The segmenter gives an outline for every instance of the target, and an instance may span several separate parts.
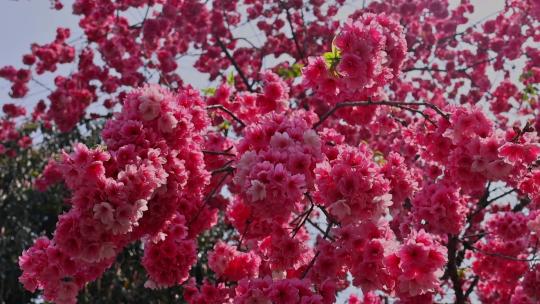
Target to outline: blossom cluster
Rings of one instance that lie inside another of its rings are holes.
[[[309,65],[304,68],[304,80],[307,86],[313,88],[319,95],[338,101],[347,100],[354,100],[355,96],[368,96],[378,93],[378,89],[387,84],[399,75],[401,66],[405,58],[407,46],[401,25],[393,19],[385,15],[365,14],[355,20],[349,20],[343,27],[333,42],[333,51],[324,56],[310,59]]]
[[[391,274],[397,277],[396,289],[398,293],[406,293],[411,296],[428,295],[439,285],[439,279],[443,274],[443,266],[447,263],[446,253],[446,249],[431,236],[424,231],[421,230],[410,235],[398,252],[391,256],[387,260],[387,266]]]
[[[209,266],[219,277],[229,281],[239,281],[244,278],[252,278],[258,276],[259,266],[261,262],[260,257],[252,252],[247,253],[241,252],[224,243],[219,242],[209,256]]]
[[[148,86],[135,91],[125,96],[123,110],[112,120],[108,121],[102,134],[106,148],[90,149],[81,144],[76,145],[74,151],[70,154],[64,152],[60,160],[49,164],[40,182],[42,188],[61,179],[72,193],[69,203],[72,209],[61,215],[52,240],[41,239],[30,249],[24,252],[20,260],[20,265],[23,270],[21,279],[30,290],[43,289],[45,298],[60,303],[73,303],[78,290],[86,283],[96,279],[113,263],[116,256],[127,244],[143,237],[147,238],[143,264],[149,272],[149,286],[168,286],[187,280],[187,272],[195,261],[196,247],[194,241],[188,237],[186,219],[196,222],[195,213],[202,204],[202,192],[210,176],[205,169],[201,150],[194,149],[203,143],[202,133],[208,123],[201,106],[203,101],[189,88],[176,95],[156,86]],[[177,265],[171,273],[170,265]],[[188,195],[184,190],[187,186],[190,190]]]
[[[458,234],[462,227],[464,226],[467,212],[466,199],[459,194],[459,189],[447,183],[441,183],[439,184],[433,184],[424,186],[420,192],[416,195],[412,201],[413,215],[418,226],[423,228],[430,233],[441,234]]]
[[[234,112],[236,116],[244,122],[256,122],[264,115],[272,112],[279,113],[285,111],[289,105],[289,88],[285,82],[276,74],[271,72],[265,72],[260,75],[261,81],[263,85],[259,93],[244,92],[235,94],[234,89],[226,83],[219,85],[212,96],[207,99],[207,103],[211,105],[221,105]]]
[[[244,133],[244,137],[237,146],[239,157],[234,179],[234,183],[238,188],[244,204],[248,205],[255,218],[272,218],[272,222],[276,225],[286,222],[293,211],[300,211],[305,204],[304,193],[313,190],[315,177],[313,171],[316,165],[322,160],[321,143],[319,136],[311,127],[315,120],[313,113],[298,111],[290,114],[271,114],[262,118],[261,122],[248,126]]]
[[[327,207],[330,214],[337,220],[344,223],[356,222],[362,220],[376,220],[386,213],[388,208],[392,204],[391,197],[388,193],[389,189],[389,183],[381,172],[381,167],[374,162],[372,153],[365,144],[355,148],[345,145],[339,148],[339,153],[335,159],[320,164],[315,171],[317,175],[316,181],[318,190],[317,195],[321,203]]]
[[[446,166],[445,175],[446,179],[454,182],[469,193],[478,193],[482,191],[487,180],[496,181],[510,181],[510,177],[522,176],[526,167],[536,159],[540,152],[533,135],[519,135],[513,129],[505,133],[493,131],[493,124],[479,108],[457,107],[452,110],[451,120],[447,121],[441,118],[439,126],[423,134],[417,133],[419,143],[424,146],[423,155],[426,159],[435,161]]]

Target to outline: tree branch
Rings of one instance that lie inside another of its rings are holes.
[[[515,206],[513,207],[512,211],[514,212],[518,212],[522,211],[525,207],[531,203],[531,201],[528,197],[524,197],[526,198],[521,199],[519,203]]]
[[[304,225],[305,224],[314,208],[314,204],[311,204],[309,208],[300,222],[295,228],[292,232],[292,237],[294,238],[296,235]]]
[[[432,104],[428,103],[420,102],[403,102],[381,101],[373,102],[375,101],[367,101],[345,102],[338,103],[331,109],[320,117],[320,120],[313,126],[313,130],[314,129],[318,128],[321,124],[338,110],[338,109],[346,107],[369,106],[376,106],[378,105],[395,107],[416,113],[420,114],[427,120],[436,125],[430,118],[421,111],[414,109],[410,108],[410,106],[422,106],[430,108],[434,110],[437,114],[441,115],[444,119],[449,120],[449,114],[445,113],[436,106]]]
[[[325,231],[316,223],[312,221],[312,220],[308,218],[307,221],[307,222],[320,232],[324,235]],[[328,239],[329,239],[333,241],[335,241],[335,239],[331,236],[329,234]]]
[[[226,173],[222,175],[222,177],[217,184],[211,191],[204,199],[199,208],[195,216],[190,220],[188,224],[188,228],[196,221],[202,212],[208,201],[214,196],[230,174],[232,174],[233,170],[231,166],[231,169],[221,171]]]
[[[479,276],[474,276],[473,283],[472,281],[465,293],[465,298],[468,298],[470,295],[474,290],[479,281]]]
[[[497,200],[503,197],[516,191],[516,189],[512,189],[494,198],[488,200],[487,202],[488,204]]]
[[[326,217],[327,222],[327,226],[326,229],[323,234],[323,239],[331,238],[331,236],[329,235],[332,228],[336,223],[330,218],[328,213],[327,212],[322,206],[318,205],[315,204],[309,192],[306,192],[305,195],[307,197],[311,204],[311,206],[310,210],[312,210],[313,206],[317,206],[318,207],[322,210]],[[307,275],[310,270],[313,266],[317,258],[320,254],[320,251],[317,251],[305,270],[304,271],[300,279],[304,279]]]
[[[296,47],[299,56],[301,60],[305,62],[305,55],[302,48],[301,47],[297,36],[294,29],[291,15],[289,9],[285,7],[283,1],[280,1],[280,5],[285,12],[286,14],[286,18],[288,22],[291,31],[292,37]]]
[[[207,150],[203,150],[201,151],[205,154],[212,155],[221,155],[233,157],[237,156],[235,154],[224,151],[215,151]]]
[[[252,222],[251,216],[246,220],[246,224],[244,230],[244,231],[241,236],[239,240],[239,242],[237,248],[239,250],[241,250],[241,248],[243,241],[244,240],[247,233],[250,225]]]
[[[465,297],[462,288],[462,282],[458,273],[457,262],[456,264],[457,245],[459,241],[456,236],[448,235],[448,242],[447,246],[448,250],[448,262],[447,267],[449,276],[452,282],[453,287],[456,299],[455,304],[465,304]]]
[[[244,127],[247,125],[231,111],[224,106],[219,104],[217,105],[211,105],[206,107],[206,109],[210,110],[213,109],[219,109],[227,113],[228,114],[243,127]]]
[[[249,91],[252,92],[254,91],[252,87],[244,73],[239,66],[236,61],[229,52],[226,47],[224,43],[217,37],[215,37],[216,41],[219,46],[236,70]]]
[[[464,246],[466,246],[466,248],[471,250],[482,254],[485,255],[496,257],[509,260],[516,261],[525,262],[540,261],[540,259],[534,258],[536,257],[528,258],[519,258],[503,254],[491,252],[488,252],[478,248],[466,242],[463,242]]]

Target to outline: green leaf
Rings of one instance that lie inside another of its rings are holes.
[[[277,69],[277,74],[284,79],[293,79],[297,77],[301,76],[301,70],[303,66],[303,65],[299,63],[296,63],[289,67],[281,67]]]
[[[32,132],[38,129],[38,124],[34,122],[28,122],[23,125],[23,130],[26,131]]]
[[[533,76],[535,74],[531,71],[533,70],[529,70],[529,71],[523,73],[520,77],[520,81],[522,81],[527,79]]]
[[[336,47],[334,43],[332,43],[332,52],[335,56],[336,57],[340,57],[341,53],[339,49]]]
[[[324,54],[323,52],[323,56],[325,60],[327,63],[333,60],[334,60],[334,53],[332,52],[325,52]]]
[[[531,84],[528,84],[525,89],[525,93],[531,95],[535,96],[537,95],[537,91],[536,87]]]
[[[324,58],[326,63],[329,68],[329,69],[334,70],[341,58],[341,53],[339,49],[333,44],[332,45],[332,50],[331,52],[327,52],[323,54],[323,58]]]
[[[225,120],[217,127],[221,130],[227,130],[231,127],[231,123],[227,120]]]
[[[204,94],[208,96],[214,96],[216,91],[216,88],[212,87],[208,87],[210,88],[206,88],[201,90],[203,93]]]
[[[384,154],[383,153],[379,151],[375,151],[373,157],[375,162],[381,166],[385,164],[388,161],[384,158]]]
[[[227,84],[230,86],[234,86],[235,84],[235,80],[233,71],[231,71],[227,77]]]
[[[466,269],[464,268],[459,268],[457,272],[459,277],[462,279],[465,278],[466,273]]]

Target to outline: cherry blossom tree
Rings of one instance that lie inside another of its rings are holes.
[[[12,102],[3,106],[0,153],[7,161],[34,149],[33,142],[46,133],[88,132],[87,122],[104,121],[96,143],[81,141],[44,157],[50,158],[39,176],[28,179],[39,192],[63,185],[65,204],[53,231],[38,238],[19,258],[21,285],[54,303],[74,303],[87,286],[123,261],[117,257],[133,246],[141,250],[140,263],[145,271],[145,287],[156,291],[174,290],[175,300],[190,303],[333,303],[348,298],[348,303],[539,303],[540,268],[537,253],[540,237],[540,151],[537,89],[540,81],[540,2],[533,0],[507,0],[502,10],[473,23],[469,18],[476,8],[469,1],[399,0],[376,1],[154,0],[76,0],[71,7],[83,34],[73,39],[69,28],[59,28],[51,44],[33,44],[21,67],[0,67],[0,76],[11,83]],[[186,81],[182,58],[195,57],[193,67],[213,83],[200,91]],[[51,93],[30,112],[15,101],[29,94],[31,84],[46,87]],[[54,75],[54,86],[48,87],[39,78]],[[53,9],[71,9],[58,0],[51,3]],[[69,75],[57,71],[64,65],[72,67]],[[132,11],[142,12],[142,20],[130,18]],[[28,123],[39,126],[29,131],[23,127]]]

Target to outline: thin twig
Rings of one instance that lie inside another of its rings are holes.
[[[203,150],[201,151],[205,154],[212,155],[219,155],[235,157],[236,156],[235,154],[223,151],[215,151],[207,150]]]
[[[462,288],[462,282],[459,275],[456,261],[457,245],[459,241],[456,236],[448,235],[448,242],[447,246],[448,250],[448,262],[447,267],[449,276],[452,282],[453,287],[456,299],[456,304],[465,304],[465,297]]]
[[[487,234],[489,233],[486,232],[480,232],[482,233],[478,233],[469,235],[464,235],[462,238],[464,239],[469,238],[482,237],[486,235]]]
[[[301,279],[304,279],[306,277],[310,270],[314,265],[317,258],[320,254],[320,251],[317,251],[316,253],[304,271],[301,277]],[[329,234],[331,229],[333,225],[330,223],[328,223],[328,225],[325,232],[324,231],[323,239],[325,239],[329,237]]]
[[[207,203],[217,192],[217,191],[221,186],[229,175],[233,173],[233,170],[223,171],[226,172],[219,181],[218,183],[205,198],[199,208],[196,214],[190,221],[188,225],[188,227],[192,225],[198,218],[202,212]]]
[[[253,93],[253,91],[252,87],[244,73],[241,69],[236,61],[232,56],[225,45],[218,36],[217,38],[216,36],[216,41],[219,46],[236,70],[249,91]]]
[[[516,191],[516,189],[512,189],[494,198],[488,200],[487,203],[490,203],[495,201],[507,195]]]
[[[466,242],[463,242],[464,246],[473,251],[475,251],[484,255],[486,255],[496,257],[506,259],[514,261],[529,262],[536,261],[540,261],[540,259],[536,259],[534,256],[531,258],[518,258],[511,256],[506,255],[504,254],[489,252],[486,251],[478,248]]]
[[[519,203],[515,206],[512,209],[513,212],[518,212],[522,211],[525,207],[531,203],[531,199],[530,199],[526,197],[522,199],[521,199]]]
[[[420,102],[403,102],[381,101],[371,101],[344,102],[336,104],[332,109],[322,115],[317,123],[314,124],[313,129],[317,128],[328,118],[335,113],[338,109],[346,107],[369,106],[378,106],[378,105],[395,107],[417,113],[421,114],[427,120],[434,124],[435,124],[429,117],[422,112],[418,110],[410,108],[410,106],[422,106],[430,108],[434,110],[437,114],[441,115],[444,119],[449,120],[449,114],[445,113],[436,106],[432,104],[428,103]]]
[[[301,277],[301,279],[304,279],[310,270],[313,266],[316,260],[320,253],[320,251],[317,251],[312,259],[304,271]]]
[[[308,192],[307,191],[304,195],[307,197],[311,204],[315,205],[317,207],[322,211],[325,216],[327,221],[331,224],[337,224],[335,225],[339,224],[333,220],[333,219],[324,206],[317,204],[315,204],[313,199],[310,193]]]
[[[305,56],[303,50],[300,45],[299,41],[294,29],[291,15],[289,10],[284,4],[281,0],[280,5],[285,12],[286,14],[286,18],[288,22],[291,31],[292,37],[296,47],[299,56],[301,60],[305,62]]]
[[[320,232],[324,234],[325,232],[319,225],[311,220],[312,219],[307,219],[307,222]],[[336,241],[335,240],[333,237],[329,235],[328,238],[329,239],[332,241]]]
[[[480,19],[474,23],[470,25],[462,31],[442,38],[438,40],[437,44],[439,45],[444,43],[455,38],[456,37],[463,35],[467,33],[469,29],[473,28],[482,23],[491,17],[500,13],[504,11],[506,9],[501,9],[488,15]]]
[[[302,212],[295,217],[290,223],[290,225],[296,226],[299,220],[300,220],[306,215],[309,210],[309,207],[308,209]]]
[[[239,242],[237,248],[239,250],[241,250],[241,246],[246,235],[250,225],[252,221],[251,218],[248,218],[246,221],[246,225],[244,229],[244,231],[241,236],[239,240]]]
[[[292,232],[292,237],[294,238],[296,235],[304,225],[311,214],[314,208],[314,204],[311,204],[310,207],[306,213],[302,220],[296,227]]]
[[[471,222],[474,218],[477,215],[483,210],[491,204],[489,203],[493,203],[487,200],[491,191],[490,190],[491,182],[489,182],[484,193],[477,203],[477,207],[472,213],[467,216],[467,222]],[[471,225],[466,229],[465,233],[468,233],[468,229],[473,225]]]
[[[305,195],[308,199],[310,202],[312,207],[315,206],[319,207],[323,212],[326,215],[327,225],[326,229],[323,234],[323,239],[331,238],[330,233],[331,230],[333,226],[337,223],[332,220],[326,210],[322,206],[315,204],[309,192],[306,192]],[[316,253],[304,271],[300,279],[304,279],[307,275],[310,270],[313,266],[317,258],[320,254],[320,251],[317,251]]]
[[[244,127],[247,125],[231,111],[224,106],[222,105],[210,105],[205,108],[209,110],[212,109],[219,109],[227,113],[228,114],[243,127]]]
[[[30,79],[41,87],[49,91],[49,92],[53,92],[53,89],[49,88],[48,86],[34,78]]]
[[[230,172],[234,171],[235,168],[229,165],[233,162],[233,160],[229,160],[231,161],[226,162],[223,166],[217,169],[212,170],[211,173],[213,175],[215,175],[224,172]]]
[[[465,296],[466,300],[474,290],[479,281],[479,276],[474,276],[474,278],[473,280],[466,291],[464,296]]]

